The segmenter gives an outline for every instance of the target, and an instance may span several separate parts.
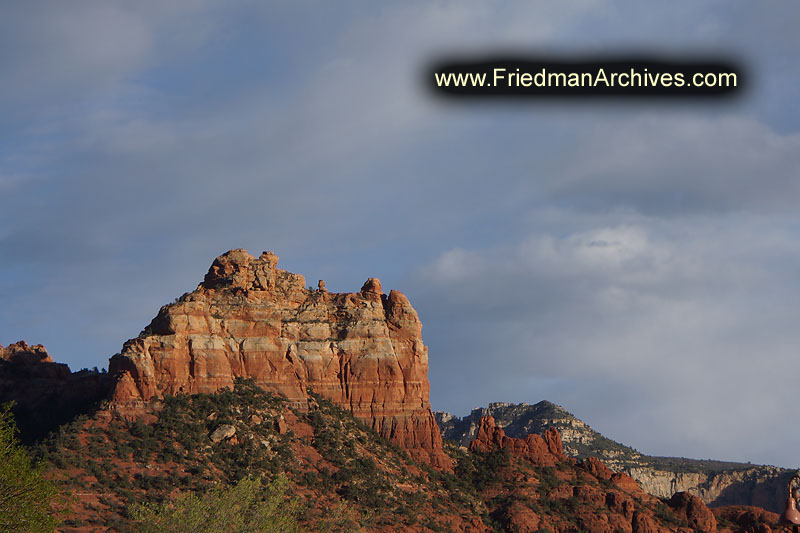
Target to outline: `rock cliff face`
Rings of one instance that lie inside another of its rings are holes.
[[[23,340],[5,347],[0,344],[0,404],[11,401],[15,403],[13,410],[24,441],[29,442],[37,439],[77,415],[91,411],[108,393],[111,381],[106,373],[84,370],[73,373],[66,364],[54,362],[43,345],[29,345]]]
[[[560,433],[566,455],[575,458],[598,457],[615,472],[627,472],[649,493],[660,498],[669,498],[678,492],[690,492],[712,506],[738,505],[757,506],[775,512],[783,511],[786,487],[793,472],[776,467],[726,462],[664,457],[653,457],[641,454],[635,450],[605,437],[561,407],[550,402],[544,401],[535,404],[490,403],[488,408],[478,408],[462,419],[446,413],[434,413],[445,437],[466,446],[477,436],[483,416],[491,416],[509,437],[521,437],[530,433],[544,434],[549,428],[556,428]]]
[[[348,409],[387,438],[410,450],[414,456],[448,469],[450,462],[442,451],[441,436],[429,406],[428,351],[421,338],[421,322],[407,298],[397,290],[384,295],[379,280],[370,277],[358,293],[329,293],[321,281],[317,290],[307,289],[304,277],[277,268],[278,257],[268,251],[256,258],[239,248],[216,258],[198,289],[162,309],[140,336],[125,343],[121,352],[110,359],[109,372],[118,378],[111,397],[114,403],[122,404],[182,393],[206,393],[232,386],[236,377],[252,378],[261,387],[283,394],[296,408],[306,408],[308,387]]]
[[[643,466],[631,468],[627,470],[639,483],[644,490],[658,497],[669,498],[676,492],[685,491],[695,494],[703,500],[713,506],[745,505],[758,507],[774,512],[782,511],[786,496],[786,491],[792,472],[785,469],[768,466],[756,466],[741,470],[728,470],[705,472],[677,472],[654,467]]]

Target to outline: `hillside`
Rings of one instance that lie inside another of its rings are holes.
[[[679,491],[688,491],[696,494],[711,506],[738,505],[755,505],[779,513],[784,507],[785,489],[793,471],[770,466],[711,460],[701,460],[684,458],[648,456],[602,435],[560,406],[547,401],[534,404],[490,403],[487,408],[476,408],[467,416],[461,419],[443,411],[434,413],[444,438],[466,446],[475,438],[482,417],[491,415],[510,437],[523,437],[530,433],[543,434],[549,428],[556,428],[561,434],[566,455],[576,458],[597,457],[615,471],[628,473],[650,494],[666,498]]]
[[[286,506],[292,500],[302,529],[337,531],[631,531],[732,531],[740,526],[716,516],[694,497],[682,493],[668,500],[647,495],[627,474],[614,474],[594,458],[579,462],[564,455],[557,432],[520,439],[507,438],[488,416],[481,423],[483,429],[468,450],[449,443],[443,448],[455,466],[453,474],[422,463],[331,402],[310,391],[308,411],[290,408],[284,399],[240,378],[232,389],[209,394],[167,396],[141,417],[129,420],[107,403],[91,416],[81,416],[35,447],[36,454],[47,464],[48,475],[61,483],[69,513],[61,531],[138,531],[141,527],[135,511],[140,503],[174,502],[182,495],[229,488],[241,480],[256,476],[288,482]],[[777,516],[762,513],[760,522],[774,524]]]
[[[234,389],[211,394],[168,396],[141,416],[130,420],[106,404],[91,417],[84,414],[35,447],[36,454],[48,464],[48,471],[74,498],[64,532],[89,527],[109,527],[114,530],[136,530],[129,511],[136,503],[169,501],[182,493],[207,491],[216,486],[229,486],[248,476],[287,476],[292,494],[302,502],[302,523],[320,528],[328,517],[327,509],[342,509],[341,519],[351,527],[381,528],[390,525],[396,530],[419,529],[427,530],[462,529],[473,522],[479,524],[487,511],[473,491],[456,483],[453,477],[413,461],[407,452],[386,440],[350,414],[312,392],[307,413],[289,408],[285,399],[267,392],[249,381],[237,380]],[[471,509],[466,518],[461,517],[465,509]]]

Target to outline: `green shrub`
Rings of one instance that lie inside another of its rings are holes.
[[[282,475],[264,486],[260,478],[246,477],[233,486],[216,488],[204,494],[183,496],[173,502],[158,504],[140,504],[130,509],[130,515],[135,523],[135,530],[144,533],[193,533],[199,531],[212,533],[263,532],[291,532],[300,531],[297,521],[300,510],[299,502],[288,497],[288,480]]]
[[[11,412],[11,404],[0,405],[0,531],[9,532],[36,532],[53,531],[58,521],[50,512],[50,504],[58,492],[53,483],[42,478],[42,466],[33,463],[26,450],[19,444],[16,434],[16,427]]]

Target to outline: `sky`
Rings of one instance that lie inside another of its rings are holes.
[[[330,291],[353,292],[372,276],[408,295],[421,317],[429,356],[432,406],[461,416],[492,401],[556,402],[607,436],[649,454],[724,459],[798,467],[799,425],[794,423],[800,343],[800,120],[799,3],[789,0],[763,5],[742,1],[404,2],[118,1],[8,2],[0,10],[0,343],[38,342],[72,368],[101,366],[148,323],[161,306],[194,289],[215,257],[232,248],[277,252],[281,268],[326,281]],[[524,54],[657,54],[684,59],[716,53],[746,66],[749,88],[735,99],[697,101],[486,101],[439,98],[425,87],[427,68],[437,57],[483,55],[499,49]]]

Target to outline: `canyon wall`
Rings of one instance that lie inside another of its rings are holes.
[[[711,506],[745,505],[756,506],[774,512],[782,512],[785,503],[788,484],[793,473],[785,469],[769,466],[755,465],[751,468],[740,470],[728,470],[705,472],[680,472],[645,466],[625,469],[642,487],[645,491],[658,497],[668,498],[677,492],[685,491],[696,495]]]

